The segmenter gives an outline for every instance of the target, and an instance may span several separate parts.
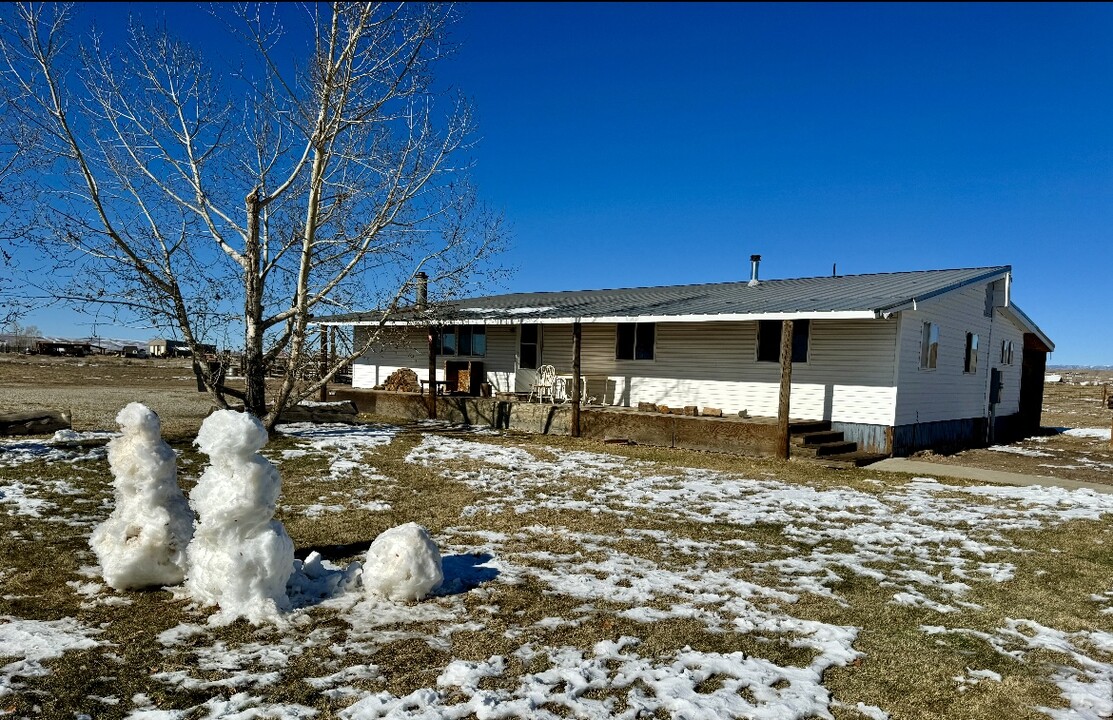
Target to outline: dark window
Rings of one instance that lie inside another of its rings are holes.
[[[435,345],[438,355],[453,356],[485,356],[486,348],[485,326],[465,326],[445,326],[436,332]]]
[[[922,328],[922,335],[920,367],[923,369],[933,369],[937,367],[939,344],[939,328],[936,324],[928,322],[924,322]]]
[[[654,360],[655,332],[655,323],[619,323],[616,330],[616,360]]]
[[[978,349],[979,339],[977,334],[966,333],[965,357],[964,368],[964,373],[977,373]]]
[[[759,322],[758,335],[758,362],[780,362],[780,350],[782,321],[774,320],[763,320]],[[792,363],[806,363],[808,359],[810,327],[810,320],[805,319],[793,321],[792,352]]]
[[[525,369],[535,369],[539,368],[540,352],[540,326],[535,324],[521,325],[520,335],[519,367]]]
[[[441,330],[441,340],[440,355],[457,355],[456,334],[454,327],[448,327]]]

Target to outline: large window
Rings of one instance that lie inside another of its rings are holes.
[[[617,325],[616,338],[616,360],[654,360],[655,332],[655,323],[621,323]]]
[[[519,367],[525,369],[538,369],[541,355],[540,349],[541,333],[540,326],[535,324],[523,324],[520,329],[519,363]]]
[[[970,333],[966,333],[964,368],[964,373],[977,373],[978,351],[979,338],[977,334]]]
[[[923,369],[933,369],[937,367],[939,346],[939,329],[938,325],[928,322],[924,322],[923,325],[920,366]]]
[[[757,360],[761,362],[780,362],[780,350],[782,321],[774,320],[761,320],[758,325],[758,351]],[[792,350],[792,363],[806,363],[808,359],[810,326],[810,320],[803,319],[793,321]]]
[[[457,325],[455,326],[445,326],[439,329],[435,340],[438,355],[449,356],[486,356],[486,335],[484,326]]]

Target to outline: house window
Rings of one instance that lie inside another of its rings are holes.
[[[486,335],[484,326],[463,326],[444,326],[438,330],[435,340],[438,355],[449,356],[486,356]]]
[[[655,323],[621,323],[617,325],[616,338],[616,360],[654,360],[655,332]]]
[[[780,350],[782,321],[772,320],[761,320],[758,327],[758,362],[780,362]],[[810,320],[805,319],[793,321],[792,352],[792,363],[806,363],[808,358],[810,326]]]
[[[538,369],[540,360],[540,345],[541,335],[540,326],[535,324],[523,324],[520,329],[519,367],[523,369]]]
[[[1001,342],[1001,355],[1000,364],[1005,365],[1013,365],[1013,356],[1014,348],[1013,341],[1009,340],[1006,340]]]
[[[924,321],[922,338],[920,367],[923,369],[933,369],[937,367],[939,343],[939,329],[936,324]]]
[[[970,333],[966,333],[964,369],[964,373],[977,373],[978,346],[979,339],[977,334]]]

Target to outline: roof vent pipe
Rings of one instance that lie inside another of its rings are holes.
[[[761,257],[760,255],[755,254],[750,256],[751,266],[752,266],[751,273],[751,278],[748,283],[748,287],[753,287],[759,284],[758,274]]]
[[[419,311],[423,311],[427,308],[428,300],[428,277],[426,273],[422,271],[415,274],[416,284],[416,294],[415,309]]]

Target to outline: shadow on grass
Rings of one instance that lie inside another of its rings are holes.
[[[433,594],[437,596],[460,595],[498,577],[499,569],[486,565],[495,558],[488,553],[442,556],[443,581]],[[360,541],[352,543],[323,546],[309,546],[295,550],[295,559],[304,561],[316,552],[321,559],[333,562],[354,559],[361,562],[372,541]],[[324,587],[314,588],[305,587],[295,594],[300,595],[294,603],[300,607],[317,603],[337,592],[339,580],[344,571],[319,571],[321,576],[312,578],[310,582],[317,583],[326,575],[334,575],[338,578],[332,582],[325,582]]]
[[[435,594],[440,595],[453,595],[462,594],[484,583],[495,579],[500,573],[497,568],[486,566],[494,557],[487,553],[446,556],[442,558],[442,567],[444,578],[440,587]]]

